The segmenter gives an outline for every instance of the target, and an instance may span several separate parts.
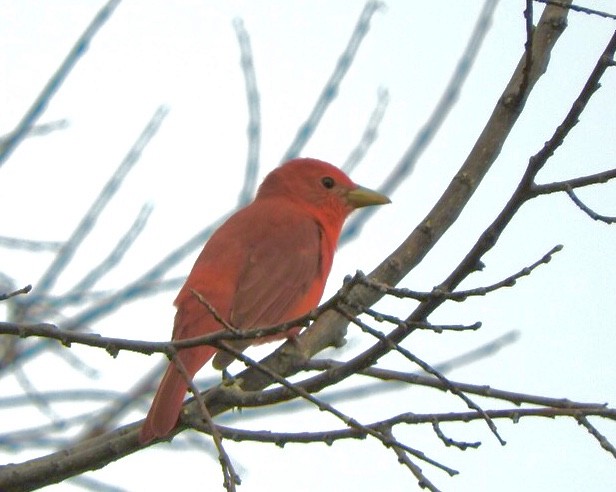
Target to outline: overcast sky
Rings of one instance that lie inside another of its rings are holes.
[[[119,268],[103,279],[99,288],[119,287],[139,275],[174,248],[236,206],[246,159],[246,99],[233,20],[240,17],[250,36],[261,105],[262,133],[259,180],[277,165],[315,101],[350,36],[365,2],[361,1],[166,1],[123,1],[52,100],[39,122],[68,119],[69,128],[24,141],[0,170],[1,235],[59,241],[67,237],[157,108],[164,104],[170,114],[54,291],[62,294],[113,247],[146,202],[155,206],[148,225]],[[426,361],[438,363],[515,330],[520,338],[496,355],[447,374],[455,380],[533,394],[616,404],[615,269],[616,228],[590,220],[563,195],[540,198],[525,206],[484,261],[487,268],[464,284],[464,288],[491,284],[533,263],[557,243],[566,246],[553,260],[510,289],[440,309],[432,321],[446,323],[484,322],[481,331],[462,334],[414,334],[404,345]],[[383,88],[388,90],[389,102],[376,142],[352,177],[358,183],[377,188],[399,159],[433,110],[471,33],[483,2],[392,0],[377,14],[336,99],[302,153],[341,165],[357,143]],[[371,270],[402,241],[431,208],[468,154],[522,53],[525,36],[522,0],[501,1],[475,66],[451,114],[409,178],[392,195],[392,205],[381,208],[356,240],[338,250],[325,297],[337,291],[345,274]],[[445,448],[428,428],[398,428],[396,437],[462,473],[454,479],[424,463],[422,469],[442,490],[606,490],[616,482],[615,460],[574,420],[528,420],[496,423],[507,444],[501,447],[483,423],[446,426],[447,435],[457,440],[482,441],[481,448],[463,452]],[[458,222],[401,286],[427,291],[446,278],[508,199],[532,154],[537,152],[566,114],[614,30],[613,21],[571,12],[568,27],[553,54],[548,74],[539,82],[498,160]],[[416,480],[381,443],[369,440],[278,447],[230,442],[227,447],[248,491],[416,490]],[[99,2],[0,0],[0,135],[14,127],[103,3]],[[174,444],[158,444],[91,475],[122,490],[189,488],[215,490],[223,482],[216,458],[210,452],[182,450],[183,433]],[[616,160],[616,75],[612,68],[577,127],[538,178],[545,183],[613,168]],[[115,360],[99,350],[72,348],[97,374],[92,379],[56,355],[26,365],[28,375],[40,390],[63,386],[127,390],[160,358],[123,354]],[[392,385],[392,390],[346,401],[334,401],[344,412],[366,423],[404,412],[461,411],[466,407],[452,396]],[[130,305],[91,328],[104,335],[165,341],[171,334],[173,290]],[[341,428],[342,424],[308,406],[261,416],[248,412],[229,414],[221,422],[243,428],[299,431]],[[20,286],[35,282],[52,257],[2,250],[0,269]],[[616,216],[616,189],[613,183],[583,190],[578,194],[600,213]],[[345,349],[327,352],[329,357],[347,359],[373,342],[352,328]],[[18,419],[41,418],[36,412],[2,412],[0,434],[9,431]],[[0,447],[0,463],[16,462],[48,452],[42,449],[14,454]],[[412,308],[407,302],[384,300],[378,309],[406,317]],[[14,378],[0,378],[0,395],[23,393]],[[415,371],[393,355],[382,360],[383,367]],[[615,443],[616,423],[593,421]],[[586,0],[584,6],[613,11],[613,2]],[[197,252],[172,271],[185,276]],[[149,402],[125,420],[125,424],[143,418]],[[256,358],[274,347],[270,346],[248,352]],[[56,407],[59,414],[76,410],[73,404]],[[64,483],[48,490],[74,490]],[[203,376],[216,376],[208,365]]]

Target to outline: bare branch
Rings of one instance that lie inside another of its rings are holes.
[[[99,11],[72,48],[56,72],[52,75],[43,89],[16,127],[9,135],[4,137],[0,143],[0,168],[31,129],[50,101],[78,61],[87,50],[92,40],[99,30],[111,16],[119,3],[119,0],[109,0]]]
[[[441,333],[444,331],[473,331],[478,330],[482,326],[481,322],[477,322],[471,325],[464,325],[460,324],[454,325],[437,325],[427,322],[415,322],[409,323],[395,316],[379,312],[373,309],[353,304],[349,304],[352,308],[357,309],[360,313],[364,313],[370,316],[377,322],[388,322],[398,326],[403,325],[410,328],[433,331],[436,333]]]
[[[42,251],[56,251],[62,247],[62,243],[57,241],[43,241],[23,239],[4,236],[0,236],[0,245],[7,248],[27,250],[35,252]]]
[[[459,216],[483,178],[499,154],[505,140],[522,111],[528,95],[546,69],[552,49],[566,25],[567,10],[557,7],[547,6],[533,35],[533,63],[526,95],[521,98],[517,97],[523,76],[525,53],[519,63],[477,142],[457,174],[434,207],[403,243],[391,254],[369,275],[369,279],[392,285],[396,284],[410,272],[425,256]],[[309,349],[311,354],[316,353],[344,335],[348,321],[336,313],[325,313],[311,328],[299,336],[304,351]],[[342,369],[335,369],[335,378],[343,379],[356,371],[365,367],[387,350],[380,345],[356,357],[352,364]],[[349,301],[370,307],[384,295],[364,287],[356,286],[350,294]],[[411,321],[424,321],[428,314],[438,306],[433,302],[422,306]],[[395,341],[408,335],[407,328],[392,332]],[[322,375],[324,382],[333,375]]]
[[[159,107],[120,165],[106,184],[96,199],[73,232],[71,236],[64,244],[46,271],[39,280],[36,286],[36,296],[38,297],[46,295],[58,278],[61,273],[71,260],[76,250],[94,226],[102,211],[114,196],[130,170],[139,159],[143,150],[157,131],[168,112],[165,107]]]
[[[398,457],[399,462],[405,465],[413,474],[416,478],[418,482],[419,487],[423,489],[426,488],[432,492],[440,492],[440,490],[429,480],[427,478],[423,473],[422,469],[412,461],[404,450],[397,448],[393,448]],[[388,429],[388,434],[393,440],[393,433]],[[451,477],[458,472],[452,470]]]
[[[26,373],[20,367],[16,367],[12,374],[15,378],[30,402],[32,407],[35,408],[43,415],[53,422],[60,419],[59,415],[55,412],[44,394],[40,393]]]
[[[247,128],[248,142],[247,160],[246,162],[244,184],[238,199],[238,206],[245,206],[253,197],[256,187],[256,183],[259,167],[259,157],[261,137],[260,106],[260,101],[259,94],[256,82],[256,78],[249,36],[241,19],[235,19],[233,24],[237,37],[241,55],[240,64],[244,77],[246,93],[248,114],[249,119]]]
[[[602,448],[606,450],[616,458],[616,447],[602,434],[589,422],[586,416],[579,416],[577,419],[578,423],[586,428],[591,435],[598,441]]]
[[[212,344],[222,340],[252,339],[280,333],[296,326],[289,322],[274,327],[240,331],[231,331],[223,330],[199,337],[167,342],[152,342],[111,337],[104,337],[95,333],[84,333],[58,328],[54,325],[47,323],[29,324],[6,322],[0,322],[0,334],[13,335],[21,338],[40,337],[61,342],[65,346],[69,347],[73,344],[78,344],[105,349],[111,356],[116,357],[120,351],[124,350],[147,354],[159,352],[171,355],[172,350]],[[311,319],[309,315],[299,319],[304,320]]]
[[[597,63],[587,82],[569,112],[550,138],[539,152],[530,158],[527,168],[514,193],[499,215],[482,234],[471,250],[451,274],[439,288],[446,291],[451,291],[479,265],[481,257],[493,247],[504,230],[521,206],[536,195],[534,181],[536,176],[563,141],[566,136],[576,123],[591,97],[599,87],[599,80],[607,68],[606,59],[612,59],[616,46],[616,33],[615,33]]]
[[[228,322],[220,316],[213,306],[196,290],[191,288],[190,290],[192,294],[196,297],[201,304],[203,304],[221,327],[236,335],[241,335],[241,330],[233,326]]]
[[[571,187],[568,187],[565,191],[576,205],[590,217],[594,220],[603,222],[608,224],[612,224],[616,222],[616,217],[610,217],[603,215],[598,214],[582,202],[577,195],[576,195]]]
[[[573,189],[593,185],[606,183],[616,177],[616,169],[612,169],[586,176],[577,177],[567,180],[545,184],[535,184],[532,190],[534,196],[549,194],[557,192],[565,192],[569,189]]]
[[[75,474],[76,470],[84,471],[97,468],[133,452],[139,448],[137,437],[141,422],[124,427],[100,437],[96,437],[66,450],[20,464],[0,466],[0,489],[7,489],[18,484],[28,490],[47,484],[54,483]],[[553,400],[558,407],[550,408],[533,408],[505,410],[487,410],[486,413],[493,419],[504,418],[518,420],[523,417],[538,416],[548,417],[567,416],[596,416],[616,420],[616,409],[608,409],[603,405],[594,405],[586,406],[563,400]],[[392,426],[404,423],[410,424],[440,422],[466,422],[483,418],[478,412],[465,412],[463,413],[429,414],[403,414],[379,423],[379,425]],[[355,434],[351,437],[357,437],[360,430],[354,428],[338,431],[343,434]],[[330,441],[338,438],[335,431],[326,431]],[[263,404],[263,396],[278,390],[271,390],[260,394],[261,404]],[[244,397],[246,393],[237,391],[232,394]],[[225,437],[224,428],[220,427],[221,433]],[[212,400],[208,397],[210,412]],[[489,393],[489,388],[483,387]]]
[[[119,263],[135,241],[139,236],[145,227],[153,209],[152,204],[145,204],[134,221],[123,236],[119,240],[116,245],[106,258],[98,265],[90,270],[66,295],[68,297],[80,298],[82,294],[88,291],[107,273],[115,266]]]
[[[362,42],[370,27],[370,23],[375,12],[379,10],[383,4],[377,1],[368,1],[362,11],[346,48],[341,55],[333,72],[326,83],[309,116],[301,125],[294,139],[280,161],[285,162],[298,156],[305,145],[312,135],[328,107],[337,96],[341,83],[353,61]]]
[[[531,185],[537,174],[543,167],[547,161],[562,144],[565,138],[578,122],[582,113],[593,95],[601,86],[600,81],[606,70],[614,59],[614,54],[616,50],[616,32],[615,32],[606,47],[596,64],[586,83],[562,122],[556,129],[553,135],[540,151],[531,158],[520,187],[532,188]],[[530,188],[530,197],[535,196]]]
[[[389,437],[379,429],[373,429],[365,426],[353,418],[348,416],[330,404],[322,400],[317,398],[300,386],[290,382],[265,365],[246,356],[241,352],[236,350],[223,342],[219,347],[234,355],[238,359],[245,363],[249,367],[257,370],[281,385],[292,393],[313,404],[321,411],[325,411],[333,415],[350,427],[358,430],[377,439],[387,448],[401,449],[437,467],[447,471],[449,469],[429,458],[422,452],[409,447],[402,443]],[[180,415],[180,420],[183,424],[188,425],[194,428],[199,428],[199,421],[196,422],[192,412],[188,411]],[[453,471],[448,471],[448,473],[456,473]]]
[[[523,95],[526,91],[530,80],[530,74],[533,62],[533,34],[534,30],[533,19],[533,0],[526,0],[526,6],[524,13],[526,36],[524,47],[525,57],[524,55],[523,76],[519,91],[519,97],[523,97]]]
[[[552,398],[539,395],[534,395],[497,389],[486,385],[476,385],[449,380],[447,384],[435,377],[416,373],[395,371],[376,367],[372,367],[361,370],[357,374],[387,381],[395,381],[447,391],[453,386],[459,391],[484,397],[507,401],[519,406],[523,404],[540,405],[548,407],[569,409],[582,408],[606,408],[606,403],[580,402],[575,402],[565,398]],[[290,400],[292,396],[283,388],[275,388],[264,391],[249,391],[226,393],[221,389],[215,390],[221,392],[220,398],[228,408],[239,407],[253,407],[268,404],[272,404]],[[342,367],[347,363],[331,360],[314,359],[303,362],[302,369],[323,370]],[[294,383],[310,391],[315,391],[312,385],[313,377]],[[435,366],[442,370],[440,364]]]
[[[389,92],[385,89],[381,88],[378,92],[376,105],[371,115],[357,146],[353,149],[341,168],[345,173],[350,174],[364,157],[372,144],[376,139],[378,134],[377,132],[386,110],[389,102]]]
[[[241,479],[235,470],[231,461],[222,443],[222,439],[221,435],[213,421],[204,399],[200,392],[196,386],[181,359],[178,355],[177,351],[173,350],[171,360],[186,382],[188,387],[195,397],[199,407],[201,417],[207,424],[209,428],[218,453],[223,475],[223,482],[224,486],[228,492],[235,492],[236,486],[241,484]]]
[[[143,376],[136,385],[127,391],[122,393],[109,395],[104,401],[108,407],[98,411],[95,419],[90,419],[84,424],[78,441],[89,439],[103,434],[113,428],[117,423],[122,414],[130,410],[139,399],[152,390],[155,384],[159,383],[163,369],[167,367],[168,361],[165,361],[165,365],[160,364]],[[47,393],[46,397],[50,402],[55,396],[55,399],[62,396]]]
[[[435,419],[432,423],[433,429],[435,433],[444,444],[448,447],[453,446],[463,451],[469,448],[477,448],[482,444],[479,442],[472,442],[474,443],[456,441],[452,439],[447,437],[442,431],[439,424],[438,420]]]
[[[497,4],[497,0],[485,0],[484,4],[467,44],[440,99],[426,122],[419,131],[392,172],[378,190],[387,195],[392,193],[413,171],[417,162],[432,140],[442,125],[450,111],[458,99],[463,86],[469,74],[491,24],[493,13]],[[357,236],[363,226],[376,211],[364,209],[357,212],[346,224],[341,235],[341,243],[346,242]]]
[[[483,296],[495,291],[504,287],[511,287],[515,285],[518,279],[530,275],[538,266],[549,263],[554,255],[563,249],[563,245],[556,245],[540,259],[510,276],[500,281],[488,286],[461,291],[448,292],[436,288],[431,292],[423,292],[415,291],[405,288],[399,288],[393,287],[381,282],[377,282],[366,277],[362,272],[358,271],[353,279],[354,281],[375,289],[381,293],[387,294],[399,298],[408,298],[423,302],[433,299],[453,300],[459,302],[465,301],[468,297]],[[362,308],[358,303],[352,306],[369,314],[368,308]],[[413,326],[421,327],[421,322]]]
[[[326,443],[331,444],[337,440],[348,439],[364,439],[365,435],[357,429],[351,428],[336,429],[308,432],[269,432],[240,429],[223,426],[217,426],[223,438],[239,441],[247,441],[271,443],[281,446],[291,443]],[[535,408],[486,410],[492,419],[505,419],[519,421],[520,418],[541,417],[549,418],[562,417],[572,417],[579,421],[580,415],[598,416],[611,420],[616,420],[616,409],[607,409],[603,407],[590,407],[558,408],[543,407]],[[367,427],[378,429],[384,427],[389,429],[401,424],[412,425],[428,424],[433,426],[448,422],[468,422],[483,419],[477,412],[450,412],[448,413],[429,413],[425,414],[413,413],[400,414],[386,420],[367,424]],[[477,448],[481,443],[462,443],[460,448]],[[209,428],[203,427],[204,431],[209,432]]]
[[[461,301],[509,286],[549,260],[561,247],[557,246],[535,263],[492,285],[463,291],[455,290],[464,279],[481,268],[483,255],[493,247],[505,227],[523,204],[539,194],[565,190],[575,200],[572,188],[599,182],[599,174],[546,185],[535,184],[536,175],[575,124],[602,77],[594,72],[566,119],[542,151],[532,158],[515,194],[492,225],[483,234],[454,272],[431,293],[406,292],[421,303],[406,320],[373,310],[369,307],[385,294],[401,294],[405,290],[392,287],[414,268],[457,218],[497,156],[536,82],[546,68],[551,50],[564,26],[569,2],[556,2],[546,8],[536,29],[532,24],[533,3],[527,0],[525,14],[527,38],[524,53],[484,132],[438,204],[400,247],[367,278],[347,281],[339,293],[310,315],[276,327],[239,331],[224,321],[198,292],[192,292],[221,324],[220,332],[179,342],[156,343],[102,337],[74,331],[119,307],[122,303],[160,288],[162,275],[192,247],[200,246],[214,227],[207,228],[126,288],[107,295],[101,302],[77,314],[59,329],[50,324],[0,323],[0,332],[22,337],[39,336],[57,340],[68,346],[74,342],[106,349],[113,357],[121,350],[164,353],[173,359],[196,397],[184,407],[176,434],[190,426],[213,434],[227,490],[234,490],[239,479],[222,444],[222,438],[265,442],[332,442],[336,439],[374,437],[395,452],[398,460],[412,472],[421,487],[438,491],[415,462],[416,457],[451,474],[458,473],[393,437],[394,426],[426,423],[432,425],[435,435],[444,445],[467,449],[480,444],[449,439],[440,427],[440,422],[464,422],[483,419],[503,444],[492,420],[502,418],[518,421],[520,417],[570,417],[582,424],[608,452],[616,457],[614,446],[587,421],[590,415],[616,421],[616,411],[601,404],[587,404],[504,391],[452,381],[443,375],[443,366],[430,365],[399,345],[415,328],[473,330],[481,325],[431,325],[427,317],[446,300]],[[387,385],[375,379],[401,381],[459,395],[472,410],[468,412],[421,415],[407,413],[369,424],[362,423],[312,394],[357,374],[370,377],[370,385],[381,388]],[[17,465],[0,466],[0,490],[16,487],[26,490],[55,482],[98,467],[141,449],[136,437],[141,423],[133,424],[103,436],[95,435],[109,426],[114,410],[123,408],[118,400],[111,405],[102,426],[90,428],[92,438],[62,451]],[[310,433],[258,433],[216,426],[211,418],[233,407],[254,407],[291,400],[307,401],[337,417],[346,426],[339,430]],[[249,367],[236,378],[241,391],[221,386],[200,394],[177,355],[179,349],[207,344],[229,352]],[[297,338],[258,363],[227,345],[224,340],[264,337],[310,321],[319,315],[319,320]],[[346,362],[306,360],[326,346],[342,343],[348,319],[379,340],[372,347]],[[352,38],[310,118],[300,129],[294,143],[303,147],[338,89],[347,68],[342,61],[352,45]],[[249,141],[258,125],[258,96],[248,40],[242,25],[236,25],[249,106],[256,101],[256,110],[250,114],[248,127]],[[388,371],[373,366],[384,354],[395,350],[433,376]],[[484,409],[472,401],[467,394],[524,404],[542,405],[542,408]],[[246,178],[240,204],[254,187],[258,158],[258,135],[255,149],[249,150]],[[370,21],[379,4],[369,1],[352,36],[359,36],[358,45]],[[390,334],[381,333],[357,318],[362,311],[377,320],[395,324]],[[287,378],[303,369],[322,369],[322,373],[291,383]],[[26,378],[24,385],[28,398],[42,397],[41,410],[50,402],[46,393],[38,394]],[[104,272],[97,266],[79,285],[89,289]],[[602,62],[603,70],[615,63],[606,48]],[[46,295],[56,279],[47,272],[47,288],[41,291]],[[80,292],[69,292],[70,296],[56,298],[60,302],[79,297]],[[94,299],[102,293],[84,292],[81,299]],[[359,145],[367,143],[372,117]],[[134,391],[142,391],[152,380],[142,382]],[[611,172],[601,173],[601,178],[612,179]],[[14,337],[6,337],[9,343],[22,342]],[[48,340],[40,346],[59,346]],[[484,10],[495,2],[487,0]],[[583,204],[595,216],[601,217]]]
[[[24,138],[37,137],[41,136],[45,136],[55,131],[66,129],[69,125],[68,120],[64,119],[59,119],[61,120],[52,121],[45,123],[33,125],[29,130],[23,137]],[[12,133],[8,135],[0,136],[0,150],[5,142],[4,141],[11,137]]]
[[[391,340],[382,333],[373,329],[346,311],[341,305],[336,308],[353,323],[362,329],[362,331],[366,332],[378,339],[381,343],[387,346],[390,350],[394,350],[402,355],[410,361],[418,366],[426,372],[434,376],[442,382],[446,387],[450,391],[461,399],[470,408],[484,415],[487,425],[500,443],[502,445],[506,444],[499,434],[494,424],[480,406],[473,401],[461,391],[451,384],[446,377],[427,363],[406,349]]]
[[[534,0],[534,1],[548,5],[560,6],[574,11],[587,14],[610,19],[616,19],[616,14],[611,14],[606,12],[593,9],[587,7],[574,4],[570,4],[567,2],[556,0]]]
[[[0,294],[0,301],[6,300],[19,295],[27,294],[31,291],[32,287],[31,285],[27,285],[24,287],[19,289],[12,292]]]

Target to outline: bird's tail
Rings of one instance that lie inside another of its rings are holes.
[[[166,370],[148,413],[139,435],[139,442],[144,445],[156,438],[164,437],[174,428],[177,422],[188,386],[186,379],[178,370],[172,361]],[[214,355],[216,349],[210,347],[197,347],[199,348],[180,351],[180,357],[190,378]],[[202,351],[206,348],[207,352]]]

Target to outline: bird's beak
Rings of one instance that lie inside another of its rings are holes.
[[[376,191],[364,187],[358,186],[358,187],[348,192],[347,199],[350,205],[354,208],[359,208],[367,206],[387,204],[392,201],[386,196]]]

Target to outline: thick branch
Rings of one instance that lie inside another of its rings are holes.
[[[520,94],[520,88],[525,78],[526,52],[522,56],[519,63],[485,127],[466,160],[435,206],[404,242],[369,275],[369,279],[394,286],[419,263],[459,216],[500,152],[501,148],[523,109],[527,98],[547,66],[551,51],[566,25],[567,10],[560,7],[548,6],[544,11],[534,33],[532,47],[532,65],[527,77],[526,92]],[[309,357],[329,346],[337,344],[345,336],[348,320],[334,312],[325,312],[310,329],[300,335],[299,339],[302,352],[299,356]],[[323,387],[345,378],[351,374],[372,364],[386,349],[372,351],[370,356],[363,354],[343,369],[335,369],[323,375],[317,385]],[[349,302],[369,306],[380,300],[383,294],[362,286],[355,286],[349,295]],[[248,369],[240,375],[246,389],[260,389],[270,383]],[[282,357],[280,352],[269,359],[269,363],[274,364],[279,374],[287,375],[294,371],[290,356]],[[424,318],[438,303],[424,305]],[[285,347],[286,353],[297,353],[297,349],[290,345]]]

